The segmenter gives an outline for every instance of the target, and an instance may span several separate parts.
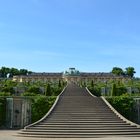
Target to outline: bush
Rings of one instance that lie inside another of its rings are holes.
[[[122,86],[117,87],[115,83],[113,83],[112,87],[112,91],[111,92],[112,96],[119,96],[126,93],[127,91],[126,87]]]
[[[36,96],[33,98],[32,109],[32,122],[34,122],[40,119],[48,112],[50,108],[53,104],[56,98],[57,97],[52,97],[40,96]]]
[[[127,91],[127,89],[125,87],[121,86],[122,87],[118,87],[117,90],[117,95],[119,96],[126,93]]]
[[[52,91],[53,91],[53,96],[57,96],[62,92],[62,88],[60,87],[54,87]]]
[[[101,96],[101,89],[100,88],[96,86],[97,87],[93,86],[95,87],[88,87],[88,88],[92,94],[98,97]]]
[[[11,94],[9,93],[4,92],[0,92],[0,96],[11,96]]]
[[[124,94],[120,96],[108,97],[107,99],[114,108],[120,113],[124,116],[129,119],[132,119],[133,117],[134,112],[133,111],[134,102],[133,98],[126,94]]]
[[[24,92],[26,93],[22,93],[21,96],[37,96],[37,94],[28,92]]]
[[[30,86],[27,91],[28,92],[37,94],[41,94],[41,91],[39,87],[37,86],[33,86],[35,85],[31,86]]]
[[[15,91],[14,91],[13,87],[3,87],[1,91],[3,92],[7,92],[13,94],[14,94]]]

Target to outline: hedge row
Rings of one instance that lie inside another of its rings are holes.
[[[134,114],[134,102],[133,98],[126,94],[124,94],[120,96],[116,96],[108,97],[106,98],[113,107],[121,114],[127,118],[131,120],[133,120]]]
[[[32,123],[39,120],[40,119],[47,113],[55,101],[56,97],[57,96],[48,96],[50,97],[42,96],[34,96],[32,99],[32,113],[31,120],[32,118]]]

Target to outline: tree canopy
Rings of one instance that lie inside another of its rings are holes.
[[[116,75],[121,76],[121,75],[126,76],[128,76],[132,78],[136,72],[135,71],[134,67],[129,67],[125,68],[125,72],[122,68],[117,67],[113,67],[112,71],[111,72]]]
[[[12,77],[16,75],[26,75],[30,73],[31,73],[33,72],[26,70],[28,69],[23,69],[11,68],[5,67],[1,67],[0,72],[0,77],[5,78],[9,77],[7,76]]]
[[[136,73],[134,68],[132,67],[127,67],[126,70],[125,74],[128,76],[133,77],[135,73]]]
[[[118,67],[113,67],[112,72],[113,74],[118,75],[123,75],[124,73],[123,69]]]

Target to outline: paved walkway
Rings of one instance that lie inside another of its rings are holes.
[[[140,138],[138,137],[116,137],[102,138],[33,138],[27,137],[29,138],[25,137],[18,137],[16,136],[18,132],[19,131],[5,130],[0,130],[0,140],[140,140]]]

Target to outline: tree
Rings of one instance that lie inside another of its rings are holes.
[[[121,69],[123,68],[115,67],[112,69],[112,73],[119,76],[122,75],[124,75],[124,71]]]
[[[48,82],[46,92],[46,96],[51,96],[51,87],[49,83]]]
[[[32,71],[28,71],[27,75],[28,74],[32,74],[33,72]]]
[[[7,78],[7,74],[10,73],[10,69],[6,67],[1,67],[0,72],[0,76],[3,78]]]
[[[25,69],[21,69],[19,70],[16,68],[15,68],[1,67],[0,72],[0,77],[5,78],[9,78],[7,76],[9,73],[9,77],[12,77],[16,75],[25,75],[33,73],[31,72],[33,71],[29,71]]]
[[[59,79],[58,87],[61,88],[61,81]]]
[[[118,95],[117,94],[116,84],[114,82],[112,85],[111,95],[114,96]]]
[[[91,87],[94,87],[94,81],[92,79],[91,83]]]
[[[20,69],[19,72],[20,75],[27,75],[28,71],[29,70],[24,69]]]
[[[131,77],[132,78],[136,72],[135,71],[134,67],[127,67],[125,73],[126,75]]]

